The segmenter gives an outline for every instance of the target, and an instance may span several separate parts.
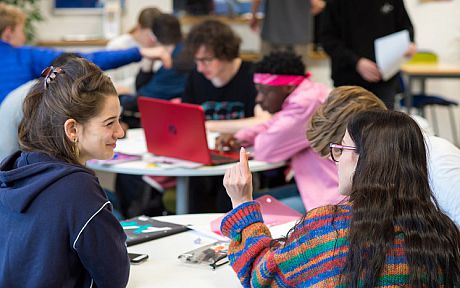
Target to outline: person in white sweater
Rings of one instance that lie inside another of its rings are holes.
[[[414,115],[412,115],[424,133],[424,137],[426,145],[430,185],[434,195],[441,209],[460,227],[460,149],[446,139],[434,136],[430,126],[424,118]]]

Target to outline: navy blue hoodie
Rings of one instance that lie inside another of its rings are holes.
[[[5,159],[0,166],[0,287],[126,287],[129,275],[129,261],[125,244],[126,237],[119,223],[111,212],[111,206],[96,177],[88,170],[83,167],[66,163],[37,152],[18,152]]]

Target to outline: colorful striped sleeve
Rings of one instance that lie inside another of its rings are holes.
[[[269,258],[273,258],[272,253],[269,249],[272,240],[270,232],[267,227],[263,224],[263,220],[260,209],[260,204],[254,201],[241,204],[230,212],[223,220],[221,226],[221,230],[223,234],[231,239],[231,243],[229,249],[229,259],[232,266],[244,287],[251,287],[251,285],[258,288],[258,285],[254,286],[253,279],[251,280],[252,267],[261,261],[265,263]],[[265,277],[270,281],[272,271],[267,269]]]
[[[270,232],[263,222],[259,204],[255,202],[247,202],[237,207],[228,214],[222,222],[221,231],[232,240],[229,250],[229,256],[230,262],[244,287],[296,287],[300,286],[305,287],[312,285],[336,285],[337,277],[340,273],[340,267],[344,260],[345,253],[347,249],[344,235],[350,218],[350,211],[346,209],[338,209],[333,206],[322,207],[309,212],[304,220],[289,237],[288,243],[280,243],[272,240]]]

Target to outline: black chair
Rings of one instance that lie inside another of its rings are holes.
[[[435,135],[439,135],[439,128],[436,115],[435,106],[443,106],[447,108],[449,113],[449,117],[453,140],[456,145],[459,144],[458,140],[456,124],[453,108],[454,106],[458,106],[458,102],[436,95],[432,95],[425,93],[421,93],[417,94],[413,94],[413,107],[417,109],[418,113],[425,118],[426,113],[425,109],[429,107],[431,112],[431,118]],[[430,52],[423,52],[421,53],[417,53],[412,61],[415,63],[437,63],[437,57],[434,53]],[[400,76],[401,91],[404,92],[406,88],[403,77]],[[400,99],[400,106],[403,107],[405,106],[404,99]]]

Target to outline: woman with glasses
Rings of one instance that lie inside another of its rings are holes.
[[[94,64],[81,58],[72,58],[60,67],[49,67],[43,70],[41,79],[34,85],[24,101],[23,107],[24,115],[19,127],[19,140],[21,150],[7,157],[0,165],[0,260],[0,287],[126,287],[129,274],[129,261],[125,244],[126,236],[121,226],[112,213],[112,207],[93,172],[85,167],[86,160],[95,159],[112,159],[117,140],[125,135],[119,122],[120,105],[116,91],[110,79]]]
[[[245,150],[241,150],[240,163],[227,171],[224,178],[224,184],[231,199],[234,209],[223,219],[221,229],[224,234],[232,239],[228,256],[244,287],[458,287],[460,283],[460,233],[458,227],[440,210],[429,187],[425,144],[420,128],[408,115],[399,112],[383,111],[364,111],[356,114],[348,124],[342,142],[330,145],[331,157],[337,164],[339,176],[339,192],[349,197],[349,202],[317,208],[308,212],[283,240],[273,240],[268,229],[263,223],[259,205],[252,200],[252,181]]]

